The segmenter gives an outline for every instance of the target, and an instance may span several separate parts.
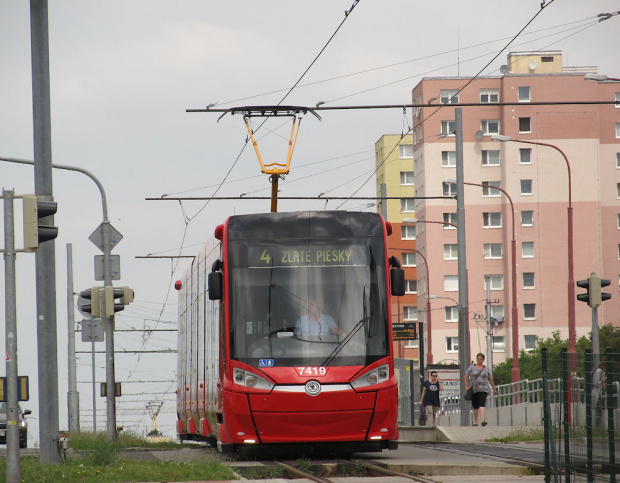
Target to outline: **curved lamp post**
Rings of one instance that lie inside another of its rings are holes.
[[[534,141],[515,139],[508,136],[495,134],[491,136],[491,140],[503,142],[513,142],[529,144],[549,147],[554,149],[560,153],[565,161],[568,173],[568,207],[567,211],[568,223],[568,319],[569,341],[569,353],[576,354],[576,330],[575,297],[574,266],[573,241],[573,219],[572,196],[572,180],[571,167],[568,159],[564,152],[558,147],[554,145],[546,143]]]
[[[499,187],[468,182],[463,182],[464,185],[478,186],[484,188],[489,188],[501,191],[509,200],[512,212],[512,228],[511,251],[511,259],[512,271],[511,275],[512,295],[512,314],[511,318],[512,328],[512,347],[513,359],[511,373],[511,379],[513,383],[520,381],[519,354],[519,344],[517,293],[517,272],[516,249],[515,211],[513,202],[511,198],[505,190]]]

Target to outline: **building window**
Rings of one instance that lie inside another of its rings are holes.
[[[415,199],[413,198],[405,198],[400,200],[401,202],[401,213],[404,213],[415,212]]]
[[[414,240],[416,237],[416,226],[414,225],[401,225],[401,239],[404,240]]]
[[[499,274],[494,275],[484,275],[484,289],[486,289],[488,285],[492,291],[499,290],[503,290],[503,275]]]
[[[536,348],[537,340],[537,336],[535,335],[524,335],[524,350],[526,351],[530,351]]]
[[[620,168],[620,152],[618,153],[616,153],[616,168]]]
[[[617,183],[617,198],[620,199],[620,183]]]
[[[458,306],[446,306],[444,307],[445,313],[445,322],[458,322]]]
[[[491,318],[494,319],[499,322],[500,321],[504,322],[504,306],[502,305],[491,305]]]
[[[620,92],[616,92],[615,95],[615,102],[616,100],[615,108],[620,108]]]
[[[459,344],[458,337],[446,337],[446,352],[453,353],[458,352]]]
[[[519,102],[528,102],[531,100],[530,91],[530,87],[528,86],[519,86],[518,89],[518,98]]]
[[[408,294],[416,294],[417,292],[417,280],[406,280],[405,283],[405,293]]]
[[[534,242],[522,242],[522,258],[534,258]]]
[[[524,320],[532,320],[536,319],[536,304],[530,303],[525,303],[527,304],[523,304],[523,308]]]
[[[444,291],[449,292],[454,292],[458,291],[458,275],[445,275],[444,278]]]
[[[405,340],[404,343],[404,348],[409,349],[414,349],[419,347],[418,340]]]
[[[620,214],[618,214],[617,217],[617,228],[620,229]]]
[[[416,253],[410,252],[404,252],[406,253],[402,253],[402,265],[406,267],[416,267],[417,265],[417,260]]]
[[[487,135],[494,134],[499,134],[499,120],[482,120],[481,123],[481,129],[483,133],[483,134]]]
[[[497,89],[481,89],[480,92],[480,102],[483,103],[498,103],[499,101],[499,90]]]
[[[618,246],[618,259],[620,259],[620,243]]]
[[[442,183],[443,191],[443,196],[456,196],[457,192],[456,185],[456,183],[448,182],[444,182]]]
[[[501,196],[501,190],[493,188],[501,188],[501,181],[482,181],[483,188],[482,189],[482,196],[487,197],[497,197]]]
[[[534,289],[535,287],[535,274],[532,272],[525,272],[522,274],[523,282],[523,288],[526,289]]]
[[[492,346],[493,352],[504,352],[505,350],[505,337],[503,336],[492,336]]]
[[[400,172],[400,184],[403,185],[413,185],[414,183],[414,172],[412,171],[408,171],[404,172]]]
[[[482,150],[482,165],[495,166],[500,166],[500,150]]]
[[[485,243],[483,246],[483,259],[503,259],[503,247],[502,243]]]
[[[413,158],[414,150],[413,151],[413,146],[414,145],[410,144],[399,145],[400,151],[400,158]]]
[[[443,221],[444,223],[443,228],[446,229],[456,229],[457,221],[457,214],[455,213],[443,213]]]
[[[532,152],[531,148],[520,148],[519,151],[519,160],[520,164],[532,164],[532,160],[531,153]]]
[[[554,57],[552,56],[541,56],[541,62],[544,63],[551,63],[554,61]]]
[[[502,228],[502,216],[501,212],[483,212],[483,228]]]
[[[521,195],[532,195],[532,180],[530,179],[522,179],[520,180],[521,190]]]
[[[445,136],[454,136],[455,134],[456,126],[456,122],[454,121],[441,121],[441,134]]]
[[[531,133],[531,118],[529,117],[520,117],[519,120],[519,132],[522,133]]]
[[[458,253],[457,244],[444,244],[444,260],[457,260],[458,258]]]
[[[441,90],[440,93],[440,103],[443,104],[454,104],[459,102],[459,90]]]
[[[456,165],[456,151],[442,151],[442,167],[455,167]]]
[[[615,123],[616,138],[619,139],[620,139],[620,123]]]
[[[524,226],[532,226],[534,225],[533,216],[533,211],[531,210],[524,210],[526,211],[521,211],[521,225]]]
[[[403,308],[403,320],[408,321],[417,321],[418,319],[418,312],[417,307],[413,306],[406,306],[404,307]]]

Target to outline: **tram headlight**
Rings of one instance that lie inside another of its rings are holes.
[[[271,382],[249,371],[244,370],[239,368],[235,368],[233,374],[233,379],[234,383],[245,387],[264,390],[271,390],[274,386]]]
[[[362,388],[384,382],[389,379],[389,365],[383,365],[374,369],[363,374],[354,380],[351,384],[354,389]]]

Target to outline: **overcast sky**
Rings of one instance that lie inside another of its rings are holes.
[[[354,0],[266,1],[57,0],[49,3],[49,23],[52,147],[54,163],[81,167],[93,173],[106,189],[110,222],[125,237],[112,253],[120,255],[122,279],[114,284],[134,287],[136,301],[117,317],[117,328],[176,328],[177,306],[173,284],[187,267],[189,260],[135,259],[147,255],[195,255],[220,223],[233,214],[269,211],[269,201],[145,201],[159,196],[211,196],[228,174],[217,196],[270,195],[270,186],[250,145],[245,145],[247,132],[241,116],[226,116],[218,122],[215,113],[185,113],[188,108],[278,104],[309,66],[344,19]],[[498,75],[508,51],[562,50],[565,66],[597,66],[599,72],[620,78],[620,58],[617,48],[620,15],[599,23],[596,15],[620,10],[619,0],[554,0],[541,11],[541,0],[448,0],[444,1],[360,0],[323,53],[283,104],[313,106],[320,101],[329,105],[410,104],[412,88],[424,77],[477,75],[536,14],[536,20],[480,75]],[[303,120],[290,173],[281,184],[281,196],[346,195],[374,195],[374,143],[384,134],[401,134],[411,123],[411,111],[366,111],[322,111],[322,122],[308,114]],[[75,293],[102,282],[94,282],[93,257],[101,253],[87,238],[102,221],[101,199],[95,184],[83,174],[54,170],[53,193],[58,204],[56,252],[60,428],[67,428],[67,243],[72,243]],[[0,156],[33,159],[29,1],[3,0],[0,4]],[[152,425],[145,408],[147,401],[164,401],[157,427],[169,436],[175,436],[175,354],[117,355],[116,380],[123,382],[123,396],[118,401],[118,424],[141,433]],[[30,376],[31,400],[21,405],[33,410],[28,445],[38,442],[37,352],[33,254],[18,254],[17,265],[19,374]],[[291,125],[282,119],[270,121],[257,133],[264,160],[284,162]],[[117,350],[176,349],[175,333],[122,332],[115,335]],[[0,163],[0,188],[15,190],[16,195],[34,192],[33,167]],[[89,354],[77,355],[82,429],[92,430],[91,366]],[[338,208],[341,203],[280,201],[280,211]],[[98,397],[98,427],[105,431],[105,400]],[[342,209],[375,210],[366,202],[350,201]],[[97,381],[105,380],[105,358],[97,356]],[[21,205],[16,201],[16,238],[21,243]],[[77,350],[90,350],[77,336]],[[4,295],[0,300],[4,319]]]

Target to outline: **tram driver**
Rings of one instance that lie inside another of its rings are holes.
[[[294,331],[294,335],[298,336],[311,335],[317,336],[324,335],[335,335],[346,336],[346,333],[338,327],[331,316],[323,312],[317,302],[316,298],[310,298],[307,307],[307,313],[301,316],[297,321]]]

